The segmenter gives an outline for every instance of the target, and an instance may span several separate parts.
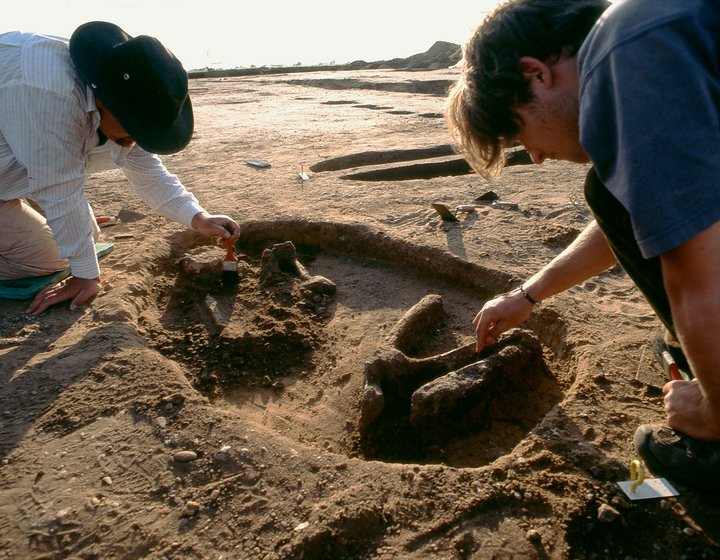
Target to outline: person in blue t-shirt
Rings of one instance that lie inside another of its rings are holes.
[[[516,290],[486,302],[473,321],[479,349],[494,342],[501,333],[526,321],[535,304],[620,263],[648,300],[666,330],[665,342],[690,380],[673,380],[664,386],[667,425],[641,425],[635,433],[634,445],[654,474],[720,491],[720,357],[720,178],[720,4],[710,0],[622,0],[611,5],[606,0],[510,0],[487,17],[465,47],[462,74],[449,95],[446,117],[451,134],[476,171],[489,177],[503,166],[503,149],[522,142],[536,163],[551,159],[592,164],[585,183],[585,194],[595,218],[568,248]]]

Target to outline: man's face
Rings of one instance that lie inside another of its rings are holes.
[[[547,159],[562,160],[586,164],[589,160],[579,142],[579,112],[576,63],[574,58],[561,60],[550,65],[540,63],[536,64],[530,60],[526,74],[534,98],[530,103],[514,108],[515,113],[519,116],[522,122],[516,139],[524,145],[535,163],[541,163]]]
[[[516,108],[515,112],[521,117],[522,123],[516,139],[523,144],[535,163],[542,163],[545,159],[562,160],[580,163],[588,163],[588,158],[579,142],[578,116],[577,103],[557,103],[535,100],[529,104]]]
[[[100,100],[96,100],[96,102],[101,118],[99,129],[108,139],[115,142],[121,146],[126,147],[130,147],[135,143],[134,141],[115,118],[107,109]]]

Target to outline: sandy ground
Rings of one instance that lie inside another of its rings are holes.
[[[92,177],[87,194],[97,214],[140,213],[146,217],[102,229],[102,238],[116,247],[102,262],[104,288],[93,304],[71,312],[63,305],[35,318],[23,314],[27,303],[3,299],[0,320],[0,558],[380,558],[615,558],[720,558],[720,516],[715,499],[682,487],[678,498],[630,502],[618,487],[635,455],[630,440],[637,424],[662,420],[661,390],[635,379],[642,351],[659,332],[653,313],[623,273],[616,269],[544,303],[531,317],[519,339],[459,365],[432,368],[472,343],[471,319],[486,299],[517,284],[558,253],[591,219],[581,195],[584,167],[559,163],[511,167],[493,184],[471,174],[421,179],[366,181],[344,175],[438,161],[383,163],[383,153],[448,144],[440,92],[455,71],[363,71],[191,81],[197,133],[187,150],[164,160],[210,211],[230,214],[243,224],[238,285],[221,284],[217,271],[180,274],[184,262],[217,263],[225,251],[155,215],[140,202],[117,172]],[[444,223],[430,203],[467,204],[490,189],[520,206],[518,210],[486,208]],[[498,380],[478,392],[466,391],[453,367],[485,368]],[[281,263],[274,269],[264,248],[292,240],[300,268]],[[454,408],[440,398],[420,415],[415,400],[448,378]],[[309,168],[323,160],[368,152],[347,169],[313,172]],[[367,406],[366,376],[384,393],[380,406]],[[440,311],[426,304],[430,293],[442,296]],[[264,170],[246,164],[250,158],[269,162]]]

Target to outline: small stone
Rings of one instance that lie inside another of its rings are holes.
[[[167,420],[164,416],[160,416],[155,419],[155,424],[161,428],[165,428],[167,425]]]
[[[94,496],[87,501],[85,505],[85,509],[88,511],[93,511],[98,508],[101,504],[102,503],[100,499]]]
[[[186,504],[181,512],[181,516],[186,518],[195,516],[201,510],[201,506],[198,502],[190,500]]]
[[[215,462],[224,462],[229,460],[230,456],[229,452],[231,448],[228,446],[223,446],[219,451],[215,452],[214,456]]]
[[[294,528],[295,533],[301,531],[305,529],[309,526],[309,522],[303,522],[299,524]]]
[[[599,522],[604,523],[610,523],[614,521],[621,516],[620,512],[611,506],[607,504],[601,504],[598,509],[597,518]]]
[[[65,524],[68,522],[70,515],[70,510],[68,509],[61,509],[63,510],[59,510],[56,514],[56,520],[60,525]]]
[[[526,539],[531,542],[535,543],[539,543],[542,541],[542,537],[540,533],[540,532],[535,529],[531,529],[527,531],[526,535]]]
[[[179,393],[174,394],[165,396],[162,399],[163,402],[168,403],[175,405],[179,405],[185,402],[185,396]]]
[[[183,463],[187,463],[195,461],[197,459],[197,455],[194,451],[188,450],[182,450],[175,453],[173,457],[176,462]]]
[[[111,486],[113,483],[112,479],[110,476],[106,476],[101,479],[101,480],[104,485]]]

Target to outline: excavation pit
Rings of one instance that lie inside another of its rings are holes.
[[[146,337],[161,352],[183,365],[191,382],[217,406],[234,408],[246,419],[262,423],[300,443],[351,456],[391,462],[442,463],[459,466],[478,466],[510,452],[561,398],[571,379],[555,358],[562,345],[562,322],[547,309],[542,320],[533,321],[533,331],[508,332],[496,345],[479,355],[474,352],[471,320],[484,299],[507,290],[517,281],[508,275],[463,260],[443,250],[419,246],[363,226],[302,220],[243,223],[242,243],[236,247],[239,260],[239,282],[224,286],[217,269],[223,250],[202,243],[196,238],[179,240],[154,288],[161,316],[142,318]],[[369,384],[376,384],[383,394],[383,406],[370,416],[364,401]],[[482,377],[484,370],[491,372],[471,390],[444,391],[443,384]],[[473,398],[459,398],[464,391]],[[389,369],[382,360],[394,363]]]
[[[462,157],[450,157],[457,155],[453,145],[439,145],[426,148],[362,152],[333,158],[318,162],[309,168],[314,172],[321,172],[343,170],[376,165],[376,168],[364,171],[354,171],[348,174],[341,175],[339,179],[358,181],[400,181],[464,175],[474,173],[469,163]],[[532,163],[532,159],[525,149],[515,147],[505,151],[505,166],[526,165]],[[397,165],[390,165],[407,161],[420,162]]]

